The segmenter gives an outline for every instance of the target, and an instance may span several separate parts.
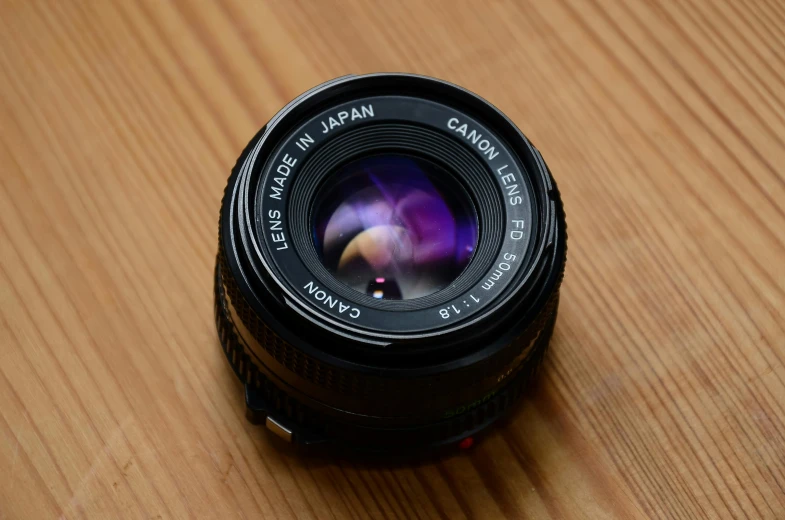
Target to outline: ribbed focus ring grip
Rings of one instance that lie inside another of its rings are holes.
[[[242,383],[260,392],[267,407],[266,412],[285,418],[307,433],[306,438],[322,438],[330,441],[338,430],[343,442],[363,442],[368,429],[343,423],[303,405],[275,386],[263,373],[239,338],[235,327],[228,315],[219,260],[216,265],[215,278],[215,317],[218,334],[223,350],[233,370]],[[495,420],[516,401],[522,391],[533,381],[546,353],[556,317],[556,312],[551,312],[536,343],[527,358],[521,363],[519,371],[506,386],[485,402],[453,417],[421,427],[385,431],[392,436],[391,442],[405,442],[416,439],[418,443],[423,442],[439,443],[452,441],[485,427],[489,421]],[[551,307],[555,309],[557,302]]]

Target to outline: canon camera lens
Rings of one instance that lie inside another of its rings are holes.
[[[566,236],[564,214],[557,188],[539,152],[507,117],[486,101],[464,89],[436,79],[407,74],[374,74],[339,78],[309,90],[285,106],[246,146],[229,179],[221,206],[215,288],[216,324],[226,356],[245,386],[248,415],[288,441],[306,444],[327,442],[367,450],[397,450],[450,444],[470,446],[475,435],[507,411],[538,369],[553,330],[565,262]]]

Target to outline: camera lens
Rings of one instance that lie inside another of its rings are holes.
[[[544,356],[554,326],[566,256],[566,227],[559,192],[539,152],[506,116],[483,99],[453,84],[407,73],[340,77],[310,90],[290,102],[263,127],[243,151],[230,176],[221,206],[215,285],[215,315],[220,342],[233,369],[244,385],[248,417],[289,441],[304,444],[323,443],[377,451],[411,449],[444,445],[464,446],[508,410],[534,376]]]
[[[416,157],[397,154],[380,154],[351,161],[328,176],[330,180],[317,192],[314,210],[314,240],[322,263],[332,275],[352,289],[380,299],[414,299],[434,293],[446,287],[458,277],[469,262],[477,243],[478,225],[476,214],[465,190],[450,188],[451,175],[437,164]]]

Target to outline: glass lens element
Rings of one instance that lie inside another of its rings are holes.
[[[479,227],[476,214],[468,196],[452,175],[441,167],[427,160],[398,154],[382,154],[356,160],[342,167],[328,177],[316,197],[313,214],[314,242],[322,263],[337,279],[355,290],[375,298],[397,300],[423,297],[445,288],[457,278],[468,264],[476,247]]]

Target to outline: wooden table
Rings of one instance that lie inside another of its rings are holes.
[[[385,2],[279,0],[218,3],[150,0],[73,2],[10,0],[0,9],[0,519],[77,518],[366,518],[785,518],[785,5],[777,0],[675,0],[647,2],[612,0]],[[472,450],[434,461],[393,463],[302,457],[281,448],[264,430],[246,423],[241,393],[216,341],[212,312],[212,282],[219,201],[230,168],[246,142],[280,106],[303,90],[337,75],[383,70],[419,72],[459,83],[484,96],[512,117],[541,150],[561,185],[571,235],[559,323],[540,384],[509,421]]]

